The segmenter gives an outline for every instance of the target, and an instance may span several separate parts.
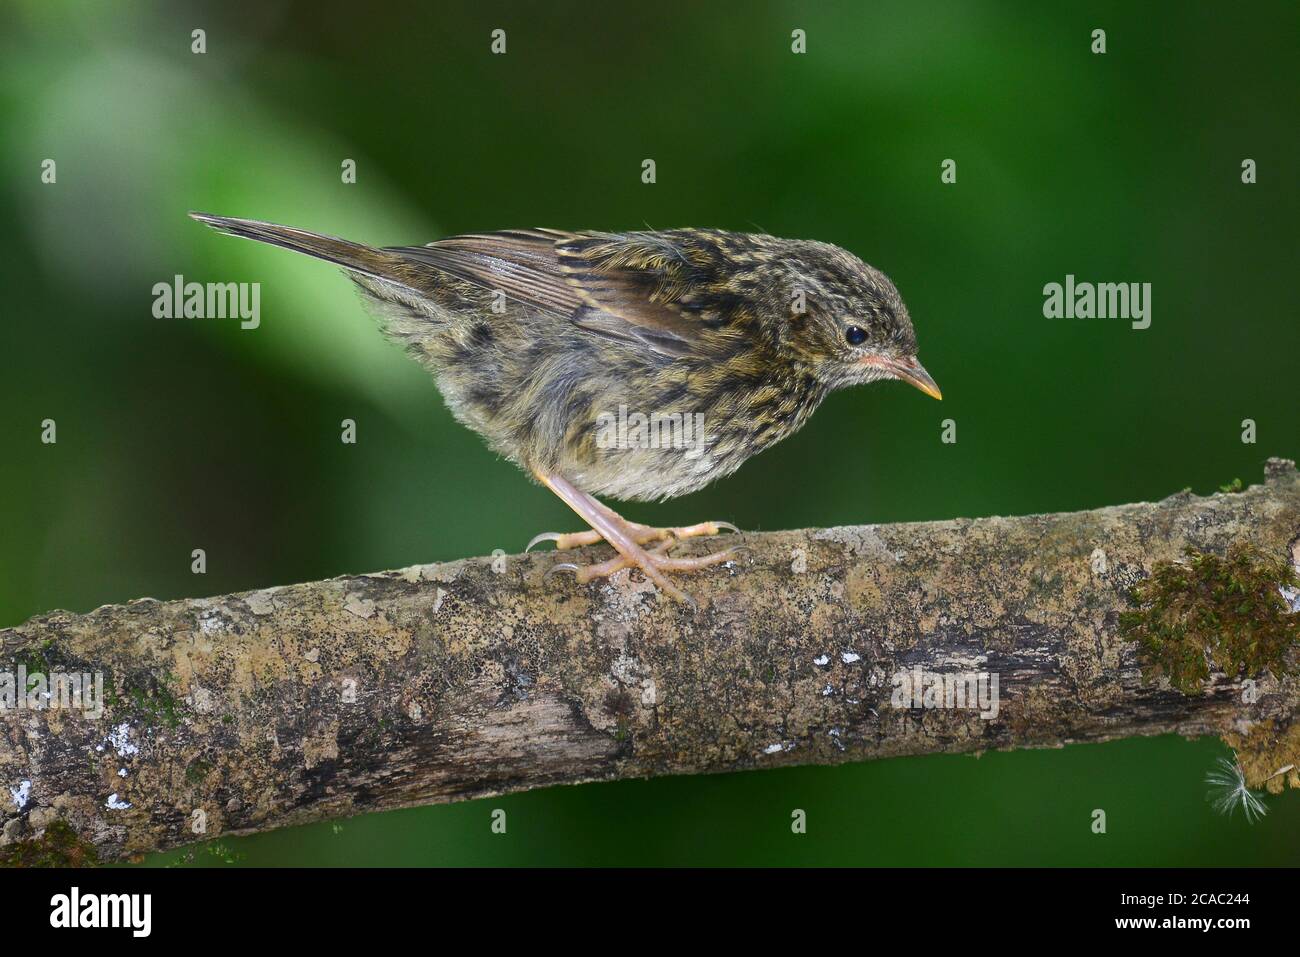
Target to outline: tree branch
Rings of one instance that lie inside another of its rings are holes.
[[[0,712],[0,855],[28,845],[62,820],[103,859],[118,859],[220,835],[240,834],[363,812],[595,780],[840,762],[899,755],[1042,746],[1166,733],[1230,735],[1256,785],[1270,776],[1296,737],[1300,681],[1256,675],[1258,695],[1242,694],[1242,676],[1215,674],[1202,694],[1189,696],[1142,674],[1135,647],[1119,636],[1118,613],[1132,606],[1128,591],[1163,560],[1177,560],[1186,546],[1219,552],[1242,540],[1278,557],[1300,547],[1300,479],[1292,462],[1273,459],[1264,485],[1201,499],[1185,492],[1163,501],[1064,514],[744,535],[750,556],[689,578],[699,611],[666,601],[636,574],[589,585],[542,577],[557,558],[546,554],[469,560],[203,599],[106,606],[85,615],[56,611],[0,632],[0,668],[103,674],[108,704],[101,719],[59,708]],[[968,688],[987,697],[972,709],[898,698],[911,679],[936,673],[989,678]],[[996,717],[988,695],[997,676]]]

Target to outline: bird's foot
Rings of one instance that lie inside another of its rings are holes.
[[[724,531],[740,534],[739,529],[731,523],[719,521],[710,521],[682,527],[660,528],[633,522],[625,522],[629,537],[639,545],[654,541],[672,541],[695,537],[716,535]],[[534,537],[527,545],[526,551],[545,541],[554,541],[556,550],[567,550],[594,544],[605,540],[595,529],[581,532],[565,533],[543,532]]]
[[[735,528],[724,523],[702,523],[682,529],[656,529],[628,522],[611,509],[558,474],[535,471],[537,478],[591,525],[593,532],[563,536],[547,533],[534,539],[534,543],[549,539],[564,547],[593,543],[602,538],[618,552],[618,557],[597,565],[581,566],[571,563],[563,563],[552,570],[573,570],[582,582],[613,573],[627,566],[637,567],[663,592],[675,600],[694,606],[697,602],[666,579],[665,572],[697,570],[725,561],[741,549],[736,547],[710,555],[694,558],[673,558],[667,553],[679,539],[673,532],[689,532],[686,536],[716,533],[722,527]],[[643,548],[641,543],[658,539],[662,540],[650,552]]]
[[[636,549],[641,554],[630,557],[620,554],[604,562],[585,565],[569,562],[558,563],[547,571],[545,578],[562,571],[573,571],[578,583],[586,583],[598,578],[610,576],[624,568],[638,567],[662,590],[676,600],[695,607],[697,603],[693,598],[663,578],[663,572],[682,572],[699,570],[727,561],[748,550],[746,546],[735,546],[704,556],[685,558],[674,558],[668,553],[677,542],[675,537],[667,537],[649,550]],[[696,534],[717,534],[701,532]]]

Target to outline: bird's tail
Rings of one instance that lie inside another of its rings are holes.
[[[287,226],[253,220],[217,216],[198,212],[189,212],[190,217],[222,233],[279,246],[333,263],[352,272],[388,282],[410,285],[409,262],[402,257],[386,250]]]

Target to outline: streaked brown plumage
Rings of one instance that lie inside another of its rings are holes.
[[[621,557],[577,572],[581,581],[633,564],[674,597],[685,598],[661,573],[713,565],[731,553],[679,560],[666,554],[675,537],[715,533],[725,522],[668,531],[632,525],[592,498],[599,494],[638,501],[684,495],[736,470],[746,459],[800,428],[832,389],[889,378],[902,378],[938,398],[938,388],[917,361],[915,336],[905,307],[890,279],[841,248],[825,243],[698,229],[615,233],[520,230],[452,237],[424,246],[377,248],[274,224],[193,213],[194,218],[221,231],[303,252],[342,266],[380,312],[382,329],[430,369],[455,417],[485,437],[490,446],[536,476],[593,525],[594,532],[543,536],[563,548],[606,539]],[[656,433],[609,431],[622,410],[625,420],[639,412],[670,431],[679,422],[703,423],[684,443],[655,441]],[[639,547],[648,540],[662,543],[651,551]]]

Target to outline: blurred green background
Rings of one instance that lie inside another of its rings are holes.
[[[2,221],[0,625],[54,608],[217,593],[521,548],[535,531],[574,526],[569,511],[453,422],[428,376],[378,335],[342,274],[308,258],[217,236],[184,217],[189,208],[283,222],[380,244],[416,243],[458,232],[527,226],[614,229],[703,225],[835,241],[891,274],[911,308],[926,364],[945,390],[941,406],[898,384],[837,393],[800,433],[705,492],[661,505],[628,507],[629,518],[669,525],[711,516],[759,530],[1081,509],[1260,479],[1267,455],[1300,456],[1296,412],[1297,4],[1266,4],[807,3],[655,4],[62,3],[8,0],[0,8],[0,215]],[[1286,864],[1300,852],[1300,797],[1284,794],[1257,826],[1212,814],[1202,781],[1223,745],[1164,738],[1051,751],[930,758],[556,789],[460,805],[409,810],[225,841],[212,853],[159,855],[150,863],[341,864]],[[1041,287],[1070,273],[1082,280],[1152,282],[1153,324],[1044,319]],[[153,319],[151,286],[180,272],[189,280],[262,282],[262,323]],[[509,835],[489,833],[493,807],[508,809]],[[809,812],[809,834],[790,834],[791,808]],[[359,423],[355,447],[338,441],[342,418]],[[194,547],[208,550],[207,576],[189,572]],[[490,55],[489,32],[507,30],[507,54]],[[1091,809],[1107,810],[1109,833],[1090,833]],[[957,444],[940,443],[941,419],[957,421]],[[1090,53],[1092,29],[1107,30],[1107,54]],[[45,418],[57,420],[57,445],[38,441]],[[940,184],[943,159],[957,160],[957,184]],[[1245,157],[1258,161],[1258,184],[1240,182]],[[656,159],[658,183],[641,183],[642,159]],[[1242,444],[1242,419],[1257,421],[1258,444]],[[43,159],[57,160],[57,184],[41,184]],[[206,30],[207,53],[191,54],[192,29]],[[794,28],[807,31],[807,54],[790,52]],[[358,162],[355,186],[340,182],[345,158]]]

